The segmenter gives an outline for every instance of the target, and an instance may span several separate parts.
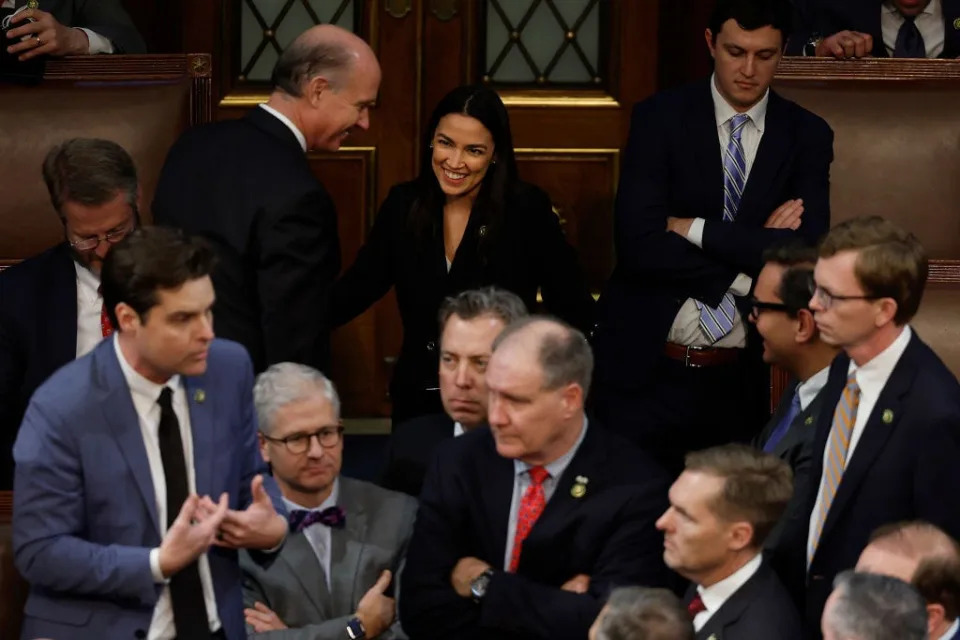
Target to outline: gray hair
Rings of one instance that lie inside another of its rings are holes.
[[[111,201],[122,191],[133,210],[138,223],[137,201],[138,183],[136,167],[130,155],[118,144],[109,140],[92,138],[72,138],[53,148],[46,154],[42,170],[52,205],[63,221],[62,205],[68,200],[87,206],[99,206]]]
[[[670,591],[660,588],[630,587],[621,587],[612,592],[607,603],[609,611],[603,616],[598,629],[597,640],[695,640],[695,633],[691,618],[677,597]]]
[[[339,419],[340,411],[340,400],[335,387],[332,382],[316,369],[299,363],[286,362],[274,364],[257,376],[253,392],[260,432],[269,433],[273,427],[273,417],[277,410],[288,404],[306,399],[319,391],[330,401],[335,414]]]
[[[916,589],[899,579],[888,576],[848,570],[839,574],[834,581],[836,597],[834,604],[825,615],[824,624],[843,640],[927,640],[927,620],[926,603]]]
[[[294,97],[302,97],[304,85],[314,77],[325,76],[335,91],[343,81],[347,71],[351,69],[355,60],[354,52],[346,45],[340,42],[300,36],[280,56],[273,70],[271,80],[273,88]]]
[[[528,315],[527,309],[521,298],[512,292],[494,287],[484,287],[486,288],[468,290],[451,297],[446,298],[440,308],[439,317],[440,332],[442,333],[450,317],[455,315],[464,320],[471,320],[480,316],[489,315],[497,317],[506,325]]]
[[[495,352],[503,343],[514,335],[536,324],[545,324],[551,328],[540,335],[538,359],[543,374],[542,389],[554,390],[568,384],[575,383],[582,388],[585,400],[590,387],[594,361],[591,348],[583,333],[564,322],[558,319],[546,316],[526,316],[507,325],[494,341],[492,351]]]

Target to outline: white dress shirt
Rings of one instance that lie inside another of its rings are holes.
[[[693,620],[695,631],[699,632],[711,618],[733,594],[737,592],[760,568],[763,556],[759,553],[748,562],[728,577],[708,587],[697,585],[697,590],[706,608],[697,614]]]
[[[710,346],[732,348],[742,348],[746,346],[746,330],[739,310],[735,310],[732,330],[712,345],[699,327],[700,313],[693,298],[683,303],[668,333],[667,341],[688,346]],[[769,89],[757,104],[746,112],[748,119],[741,132],[741,143],[744,151],[746,167],[745,180],[746,186],[761,141],[765,125],[765,118],[769,97]],[[717,161],[722,164],[725,151],[730,140],[730,120],[739,113],[718,93],[715,74],[710,82],[721,154]],[[698,217],[694,219],[685,238],[696,246],[702,248],[702,240],[706,220]],[[740,272],[731,284],[729,291],[737,296],[744,296],[748,294],[752,285],[752,278]],[[713,221],[710,224],[730,224],[729,222]]]
[[[954,623],[946,630],[947,631],[938,638],[940,639],[932,639],[935,640],[949,640],[953,638],[957,633],[958,629],[960,629],[960,617],[954,621]]]
[[[330,584],[331,550],[331,537],[332,533],[330,527],[318,522],[304,529],[303,533],[314,552],[324,572],[328,588]],[[285,497],[283,499],[289,513],[294,510],[317,511],[322,511],[330,507],[336,506],[339,498],[339,478],[334,480],[334,486],[328,498],[316,508],[307,508],[297,504]]]
[[[99,292],[100,282],[98,276],[74,260],[77,286],[77,324],[76,357],[78,358],[89,352],[101,342],[103,336],[101,322],[103,299]]]
[[[454,437],[462,436],[465,432],[465,431],[461,423],[455,421],[454,425],[454,429],[453,433]]]
[[[943,51],[945,40],[945,27],[941,4],[940,0],[931,0],[922,12],[915,17],[915,24],[923,39],[927,58],[938,58]],[[893,56],[899,30],[905,21],[904,17],[890,0],[883,3],[881,11],[881,29],[884,45],[889,56]]]
[[[307,145],[305,136],[289,118],[275,109],[266,104],[260,104],[259,106],[282,122],[295,136],[304,152],[307,152]]]
[[[851,463],[857,445],[863,434],[866,425],[880,395],[909,342],[912,334],[908,324],[896,339],[883,351],[868,362],[858,367],[851,358],[848,374],[855,374],[857,383],[860,389],[860,398],[845,460],[844,470]],[[824,478],[823,472],[818,488],[816,501],[809,521],[807,549],[811,549],[816,531],[817,518],[823,503],[822,497]],[[828,466],[829,446],[824,446],[823,464],[824,474]],[[831,407],[831,420],[835,409]]]
[[[796,389],[799,396],[801,411],[805,411],[825,385],[828,379],[830,366],[828,365],[806,380],[798,384]]]
[[[191,493],[196,493],[192,433],[189,410],[185,391],[178,376],[173,376],[163,385],[156,384],[135,371],[127,361],[114,334],[114,348],[123,374],[131,393],[146,451],[155,496],[160,536],[165,536],[167,528],[166,482],[160,450],[158,434],[161,410],[157,401],[164,386],[172,389],[172,406],[179,422],[187,473],[188,488]],[[164,586],[154,610],[146,640],[173,640],[176,636],[169,586]],[[221,628],[208,560],[206,554],[199,557],[199,571],[210,628],[212,632]],[[155,582],[166,585],[168,581],[162,575],[159,564],[159,547],[150,551],[150,564]]]

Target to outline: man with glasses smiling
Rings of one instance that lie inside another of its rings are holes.
[[[824,409],[817,422],[810,482],[803,500],[802,517],[795,519],[782,551],[789,550],[784,578],[795,580],[794,592],[806,591],[806,622],[815,631],[835,575],[855,565],[873,530],[890,522],[912,519],[928,520],[956,538],[960,535],[960,504],[956,496],[960,475],[960,387],[952,373],[908,325],[920,305],[928,270],[927,255],[916,237],[882,218],[874,216],[852,219],[834,227],[823,241],[814,273],[815,289],[809,304],[822,340],[843,349],[832,365],[827,383],[822,392]]]
[[[403,562],[418,504],[413,498],[364,482],[340,476],[343,448],[343,428],[340,423],[340,402],[333,384],[317,370],[294,362],[274,364],[258,376],[254,391],[262,456],[271,466],[289,513],[291,532],[275,563],[266,568],[257,563],[245,552],[241,552],[248,631],[276,638],[313,640],[404,637],[395,623],[395,596],[387,589]]]
[[[53,206],[64,227],[64,242],[0,274],[0,490],[12,487],[12,463],[10,451],[29,398],[37,387],[59,367],[91,350],[112,331],[103,308],[103,300],[99,290],[101,265],[110,248],[138,225],[139,187],[135,165],[127,152],[117,144],[108,140],[76,138],[50,149],[43,165],[43,174]]]

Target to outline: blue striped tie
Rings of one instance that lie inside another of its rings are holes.
[[[730,121],[730,139],[723,156],[724,188],[724,199],[723,222],[733,222],[736,216],[746,180],[746,161],[741,139],[743,128],[749,120],[749,116],[745,114],[737,114]],[[699,301],[695,302],[700,312],[700,328],[711,343],[718,341],[732,331],[735,314],[735,304],[732,294],[726,292],[717,308],[713,308]]]

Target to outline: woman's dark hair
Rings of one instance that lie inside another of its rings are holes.
[[[436,233],[440,220],[436,214],[443,209],[445,197],[433,170],[431,145],[440,120],[448,114],[462,114],[476,119],[489,131],[494,143],[494,160],[487,170],[470,214],[481,216],[486,229],[479,244],[481,259],[485,258],[486,250],[502,226],[506,204],[517,183],[517,168],[507,110],[499,96],[494,90],[480,85],[467,85],[455,88],[443,97],[433,111],[424,135],[420,173],[416,179],[418,194],[412,206],[409,223],[418,241],[426,243]]]

